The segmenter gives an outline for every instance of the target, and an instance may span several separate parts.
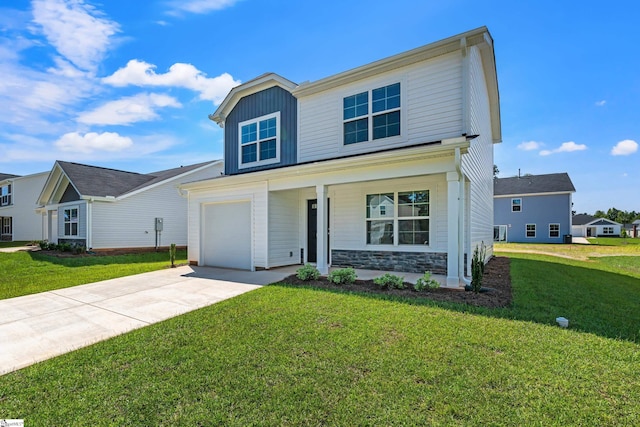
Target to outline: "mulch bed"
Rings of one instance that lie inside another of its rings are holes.
[[[463,303],[480,307],[496,308],[508,306],[512,300],[510,273],[510,262],[508,257],[492,257],[486,266],[483,281],[483,287],[488,288],[488,292],[478,293],[457,289],[441,288],[419,292],[414,291],[411,284],[405,283],[407,289],[381,289],[370,280],[358,280],[352,285],[334,285],[324,277],[320,277],[318,281],[303,281],[292,275],[284,279],[281,283],[300,286],[311,286],[326,289],[340,289],[351,291],[374,293],[382,295],[391,295],[404,298],[425,298],[436,301]]]

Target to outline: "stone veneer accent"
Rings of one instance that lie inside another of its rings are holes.
[[[63,243],[67,243],[73,246],[86,246],[86,240],[84,239],[61,238],[60,239],[59,237],[58,242],[59,244]]]
[[[429,270],[432,274],[447,275],[447,253],[404,252],[392,251],[337,250],[331,250],[331,267],[352,267],[358,269],[362,269],[392,271],[418,273],[423,273]]]

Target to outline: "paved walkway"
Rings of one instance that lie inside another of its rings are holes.
[[[129,331],[179,315],[241,294],[283,279],[296,270],[286,269],[253,272],[213,268],[184,266],[173,269],[168,269],[9,299],[0,300],[0,375],[7,373]]]

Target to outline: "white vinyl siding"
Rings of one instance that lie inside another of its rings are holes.
[[[431,175],[418,177],[366,182],[351,184],[338,185],[329,187],[329,197],[331,201],[330,226],[330,243],[331,249],[361,250],[385,250],[415,252],[427,250],[431,252],[446,252],[447,246],[446,181],[444,175]],[[430,245],[366,245],[366,194],[390,193],[416,190],[418,189],[429,190],[430,202]]]
[[[452,53],[390,72],[317,94],[298,98],[299,118],[298,161],[303,162],[404,146],[460,136],[462,132],[462,78],[461,59],[459,53]],[[393,84],[400,82],[401,88],[401,135],[373,140],[370,134],[370,141],[344,146],[343,141],[343,99],[348,96]]]
[[[43,239],[42,230],[42,215],[36,212],[37,205],[36,201],[48,177],[48,173],[40,173],[11,179],[12,195],[11,205],[0,208],[0,217],[12,217],[12,226],[13,240],[18,241],[35,241]]]
[[[298,224],[299,210],[299,193],[296,189],[287,191],[274,191],[269,194],[269,248],[268,252],[269,260],[269,267],[288,265],[299,263],[300,259],[300,241]]]
[[[192,173],[114,202],[93,202],[91,207],[92,217],[92,233],[90,245],[93,249],[154,247],[156,243],[155,218],[163,218],[163,229],[159,237],[159,244],[164,247],[174,243],[179,246],[185,246],[187,242],[187,199],[179,194],[177,187],[180,183],[200,180],[219,175],[222,168],[220,164]]]
[[[465,250],[468,256],[472,250],[483,242],[487,245],[487,256],[491,256],[493,251],[492,243],[493,239],[493,147],[489,100],[480,54],[478,47],[471,47],[467,56],[469,74],[466,92],[468,107],[466,121],[470,128],[464,131],[469,135],[480,135],[472,141],[468,153],[462,156],[462,166],[463,172],[470,182],[470,205],[466,208],[470,210],[470,247],[465,245]]]

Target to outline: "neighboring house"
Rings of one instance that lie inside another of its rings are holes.
[[[44,238],[54,242],[81,245],[91,249],[134,248],[150,248],[175,244],[185,246],[187,242],[187,200],[180,192],[178,186],[188,181],[205,179],[220,175],[223,169],[223,162],[218,160],[146,174],[136,173],[68,162],[57,161],[49,174],[38,199]]]
[[[628,232],[629,233],[629,237],[633,237],[635,238],[640,237],[640,219],[636,219],[638,220],[633,221],[630,228]]]
[[[447,286],[459,286],[468,272],[472,249],[484,241],[492,254],[493,144],[501,141],[499,98],[492,37],[484,27],[310,83],[296,84],[271,72],[233,88],[210,118],[225,129],[225,177],[183,185],[189,196],[189,261],[201,265],[229,267],[253,270],[310,262],[325,274],[330,266],[352,266],[358,268],[447,274]]]
[[[571,235],[572,194],[575,188],[566,172],[540,175],[529,175],[494,179],[494,241],[501,241],[527,243],[564,243],[564,235]]]
[[[41,216],[36,213],[36,201],[49,173],[43,172],[24,176],[0,174],[0,241],[36,241],[42,238]]]
[[[579,237],[620,237],[622,225],[606,218],[599,218],[585,214],[579,214],[572,217],[572,235]]]

